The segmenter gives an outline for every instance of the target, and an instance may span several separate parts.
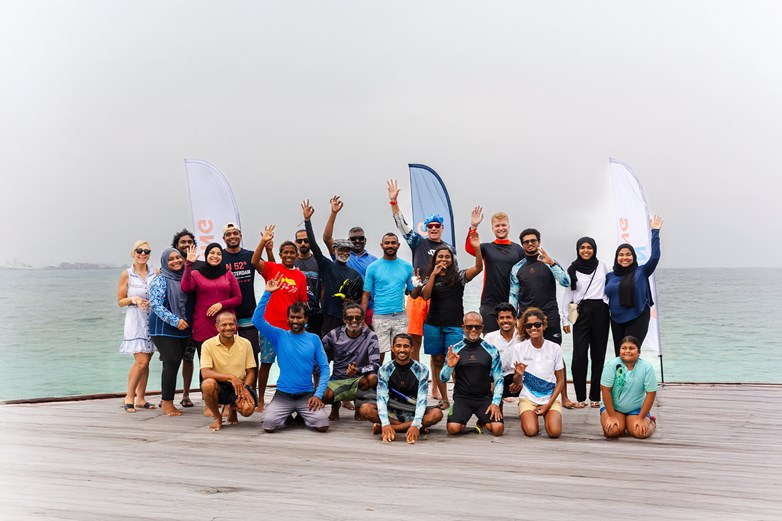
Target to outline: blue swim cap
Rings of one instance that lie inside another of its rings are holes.
[[[442,225],[444,220],[443,217],[438,214],[430,214],[430,215],[426,217],[423,224],[426,226],[432,222],[436,222]]]

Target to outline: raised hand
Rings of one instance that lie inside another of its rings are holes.
[[[454,352],[453,346],[449,346],[447,354],[447,362],[448,366],[452,368],[456,366],[460,359],[460,355]]]
[[[310,204],[309,199],[305,199],[301,204],[301,206],[303,213],[304,220],[306,221],[310,220],[315,210]]]
[[[527,365],[521,362],[514,362],[514,374],[519,376],[523,376],[524,372],[526,371]]]
[[[483,213],[483,209],[481,206],[477,206],[472,210],[471,217],[471,227],[476,228],[482,221],[484,217]]]
[[[262,240],[267,242],[273,241],[275,225],[269,225],[264,227],[264,229],[262,233]]]
[[[418,287],[422,285],[420,276],[420,272],[418,268],[415,268],[414,272],[414,276],[411,278],[414,287]]]
[[[392,179],[387,181],[387,189],[389,201],[396,202],[400,191],[397,181],[398,180]]]
[[[340,199],[340,196],[335,195],[330,199],[331,211],[334,213],[338,213],[343,207],[343,203]]]
[[[656,230],[660,230],[662,226],[663,222],[662,218],[657,214],[655,214],[650,220],[650,225],[651,229]]]
[[[265,290],[271,293],[278,290],[281,284],[282,272],[278,272],[274,277],[266,281]]]
[[[197,248],[195,245],[192,245],[187,248],[187,251],[186,260],[192,263],[196,261],[198,257]]]
[[[539,247],[538,250],[539,254],[538,258],[540,261],[545,263],[549,265],[554,265],[555,263],[545,251],[543,248]]]

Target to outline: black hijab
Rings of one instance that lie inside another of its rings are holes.
[[[572,262],[567,271],[571,281],[571,289],[576,291],[577,271],[586,274],[591,274],[595,271],[599,264],[597,257],[597,250],[596,243],[592,237],[582,237],[577,241],[576,248],[576,260]],[[593,248],[593,256],[588,260],[584,260],[579,254],[579,249],[584,243],[588,243]]]
[[[204,257],[205,261],[203,265],[197,269],[206,279],[216,279],[224,275],[227,271],[224,263],[222,261],[219,265],[215,266],[210,265],[206,260],[211,250],[215,248],[220,249],[221,253],[223,252],[222,247],[217,243],[210,243],[204,251]]]
[[[625,243],[619,246],[616,251],[613,269],[614,274],[622,277],[619,287],[619,291],[620,305],[624,307],[632,307],[634,303],[635,287],[635,272],[638,266],[637,257],[636,253],[632,245]],[[631,265],[626,267],[621,267],[617,261],[619,252],[625,248],[629,249],[632,255],[633,261]]]

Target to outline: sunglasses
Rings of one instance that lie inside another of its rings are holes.
[[[427,229],[437,229],[441,228],[441,225],[438,223],[430,223],[427,225]]]
[[[521,241],[523,245],[534,244],[538,243],[539,242],[538,239],[528,239],[528,240]]]
[[[483,325],[463,325],[464,328],[468,330],[479,330],[483,328]]]
[[[298,244],[308,243],[309,242],[308,239],[304,238],[300,238],[302,239],[295,239],[295,242]]]
[[[344,317],[344,321],[347,322],[361,322],[363,319],[363,317],[359,316],[346,316],[348,317]]]
[[[524,328],[528,330],[531,329],[538,329],[542,328],[543,324],[542,322],[535,322],[531,323],[526,323],[524,324]]]
[[[137,248],[135,249],[135,253],[140,255],[143,254],[148,255],[151,253],[151,249],[147,249]]]
[[[362,242],[366,241],[366,237],[364,236],[354,236],[349,238],[349,240],[353,242]]]

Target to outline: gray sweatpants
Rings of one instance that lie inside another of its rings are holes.
[[[293,396],[277,389],[272,400],[263,412],[263,426],[264,430],[272,431],[283,425],[287,417],[294,412],[301,416],[308,427],[315,428],[325,427],[329,425],[328,415],[324,407],[317,411],[312,411],[308,409],[308,399],[313,396],[313,392],[302,395]]]

